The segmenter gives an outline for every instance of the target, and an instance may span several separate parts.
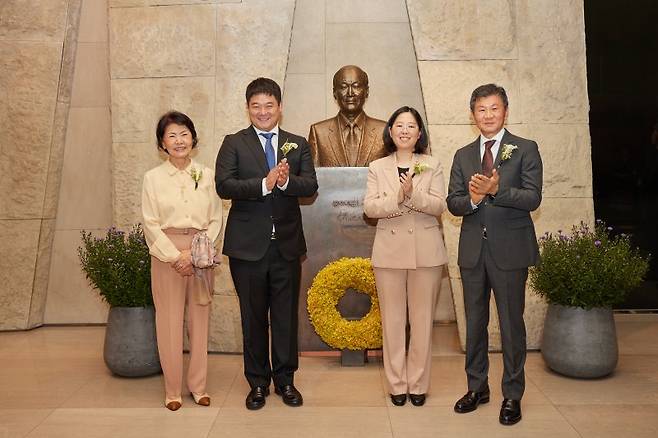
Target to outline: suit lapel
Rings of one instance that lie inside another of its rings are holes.
[[[278,141],[277,156],[277,162],[281,162],[282,159],[286,157],[282,150],[283,145],[290,140],[291,134],[286,131],[279,129]],[[292,154],[296,151],[294,148],[287,153]],[[299,148],[299,143],[298,146]]]
[[[468,177],[469,177],[475,173],[482,173],[482,166],[480,154],[480,137],[478,136],[475,141],[468,146],[469,149],[468,154],[470,163],[472,167],[473,171]]]
[[[420,187],[424,182],[427,177],[427,174],[431,173],[431,169],[425,159],[425,155],[419,154],[414,153],[411,167],[410,172],[413,173],[414,166],[418,163],[419,164],[425,164],[429,166],[423,171],[419,174],[415,175],[413,183],[414,187]]]
[[[347,162],[347,156],[342,144],[342,140],[340,134],[339,117],[335,116],[333,124],[329,126],[329,133],[328,137],[330,146],[335,158],[335,162]]]
[[[389,186],[394,190],[400,186],[399,177],[396,158],[394,154],[390,154],[386,159],[384,168],[385,176]],[[397,192],[394,193],[397,194]]]
[[[281,149],[282,147],[288,140],[289,135],[284,131],[280,128],[279,127],[279,132],[277,138],[277,145],[276,162],[279,163],[285,157]]]
[[[268,174],[269,170],[265,154],[261,143],[256,132],[252,126],[251,126],[243,131],[244,135],[244,142],[247,148],[253,155],[255,160],[264,173],[264,174]]]
[[[368,164],[372,153],[374,140],[376,134],[375,131],[375,127],[368,123],[369,118],[366,115],[364,125],[364,137],[360,149],[358,153],[357,162],[357,166],[360,163],[364,163],[363,165],[367,166],[367,162]]]
[[[503,145],[507,144],[511,142],[511,136],[512,136],[506,128],[505,132],[501,140],[497,154],[494,161],[494,169],[498,169],[500,165],[501,161],[501,156],[503,148]]]

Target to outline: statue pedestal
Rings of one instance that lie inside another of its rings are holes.
[[[341,351],[341,366],[345,367],[364,366],[367,361],[367,350],[351,350],[345,349]]]
[[[367,223],[363,214],[363,199],[365,195],[368,168],[316,168],[319,187],[318,193],[312,198],[300,200],[304,230],[308,250],[306,259],[302,262],[302,273],[299,302],[299,351],[326,351],[332,349],[319,338],[310,322],[307,309],[307,293],[316,274],[327,264],[342,257],[370,257],[372,249],[376,227]],[[343,316],[348,319],[359,319],[369,311],[370,299],[362,293],[348,292],[340,301],[338,308]]]

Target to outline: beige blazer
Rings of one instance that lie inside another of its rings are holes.
[[[399,180],[395,153],[370,163],[367,184],[367,189],[364,201],[364,212],[370,218],[379,218],[372,253],[372,263],[374,267],[385,268],[412,269],[423,267],[439,266],[447,263],[447,255],[438,218],[446,208],[446,195],[442,169],[437,158],[427,155],[414,155],[412,163],[422,163],[429,167],[413,177],[413,192],[411,198],[405,198],[402,203],[398,203],[401,186]]]

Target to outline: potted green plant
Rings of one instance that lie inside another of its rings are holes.
[[[628,292],[639,285],[648,269],[648,257],[643,256],[638,249],[631,245],[630,236],[623,234],[611,236],[612,229],[598,219],[593,228],[582,222],[572,228],[571,234],[564,234],[560,231],[556,234],[547,233],[539,239],[541,263],[531,269],[529,274],[531,287],[548,302],[548,307],[544,325],[542,345],[542,355],[548,367],[559,373],[573,377],[592,378],[605,376],[615,369],[618,358],[617,339],[612,306],[623,301]]]
[[[134,377],[154,374],[160,371],[160,367],[155,330],[155,315],[151,290],[150,267],[150,257],[141,226],[136,225],[127,233],[114,227],[109,229],[104,237],[95,237],[89,232],[81,231],[82,245],[78,249],[81,267],[92,287],[97,289],[102,299],[110,305],[104,347],[104,360],[109,369],[117,375]]]

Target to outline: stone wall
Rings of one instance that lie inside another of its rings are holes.
[[[161,162],[154,143],[154,126],[160,114],[174,107],[191,115],[201,136],[196,158],[211,166],[224,135],[248,125],[243,94],[246,84],[255,76],[269,76],[284,85],[285,126],[304,135],[309,122],[332,116],[336,110],[330,91],[330,75],[341,65],[350,61],[364,66],[371,76],[371,98],[366,108],[373,116],[385,118],[392,106],[377,99],[392,96],[426,109],[433,149],[447,170],[455,150],[476,137],[467,105],[472,88],[486,82],[498,82],[508,90],[511,104],[508,125],[511,132],[537,140],[544,160],[544,201],[534,216],[538,233],[566,228],[581,220],[592,222],[593,215],[583,12],[583,0],[443,0],[406,0],[406,7],[401,1],[349,0],[277,0],[275,9],[269,0],[166,0],[6,0],[0,3],[0,94],[5,103],[0,113],[10,132],[0,142],[3,153],[0,169],[5,195],[0,201],[0,249],[6,254],[20,254],[20,264],[7,257],[0,262],[0,329],[20,329],[39,325],[43,321],[46,285],[50,295],[46,310],[47,322],[103,322],[105,307],[91,294],[80,274],[75,253],[79,228],[99,229],[111,223],[126,227],[141,220],[139,205],[142,173]],[[215,351],[240,351],[241,339],[237,301],[226,263],[217,272],[210,348]],[[377,58],[343,43],[366,36],[379,54],[388,50],[414,62],[413,56],[399,52],[398,42],[413,42],[421,94],[400,85],[384,90],[400,69],[376,64]],[[457,319],[463,343],[463,301],[456,259],[459,219],[446,214],[443,218]],[[529,347],[538,348],[545,306],[531,292],[526,313]],[[492,311],[491,347],[500,348],[496,317]],[[76,43],[78,17],[81,9],[90,18],[81,22],[80,41]],[[109,27],[107,43],[103,37],[105,16]],[[49,263],[53,236],[55,262]],[[291,38],[293,23],[301,38]],[[391,30],[386,37],[377,36],[381,29]],[[74,65],[75,47],[80,58]]]
[[[255,77],[266,76],[284,84],[295,0],[278,0],[276,9],[268,0],[245,0],[241,2],[207,1],[144,1],[110,0],[109,7],[111,99],[112,103],[112,158],[114,223],[124,228],[141,221],[141,181],[145,171],[159,164],[164,157],[158,154],[155,143],[155,124],[162,113],[173,108],[188,114],[194,122],[200,137],[195,158],[212,168],[223,136],[243,128],[249,124],[244,97],[245,86]],[[242,342],[238,302],[226,260],[216,271],[215,294],[211,319],[209,347],[211,351],[242,351]],[[224,210],[228,214],[229,203]]]
[[[48,286],[48,297],[45,310],[44,322],[48,324],[65,323],[106,323],[108,307],[100,298],[96,290],[92,290],[80,268],[77,251],[81,230],[102,234],[112,225],[111,160],[111,132],[107,16],[108,0],[82,0],[70,105],[58,202]]]
[[[0,263],[0,330],[27,329],[43,324],[52,242],[58,199],[66,125],[71,97],[71,85],[81,0],[3,0],[0,6],[0,97],[3,103],[0,116],[6,131],[1,140],[0,184],[3,188],[3,195],[0,199],[0,252],[4,255]]]
[[[588,120],[583,0],[494,0],[483,2],[476,0],[407,0],[432,142],[444,166],[450,166],[455,150],[476,139],[477,133],[470,118],[469,101],[471,90],[484,83],[494,82],[505,87],[511,100],[507,127],[511,132],[538,141],[544,164],[544,185],[542,205],[533,215],[538,236],[546,231],[566,230],[580,221],[593,222],[592,182]],[[446,213],[443,218],[446,242],[449,252],[449,269],[462,348],[465,342],[465,325],[461,281],[457,262],[457,248],[461,219]],[[525,314],[529,348],[539,348],[546,305],[528,289]],[[500,349],[500,338],[495,308],[492,300],[490,332],[490,349]]]

